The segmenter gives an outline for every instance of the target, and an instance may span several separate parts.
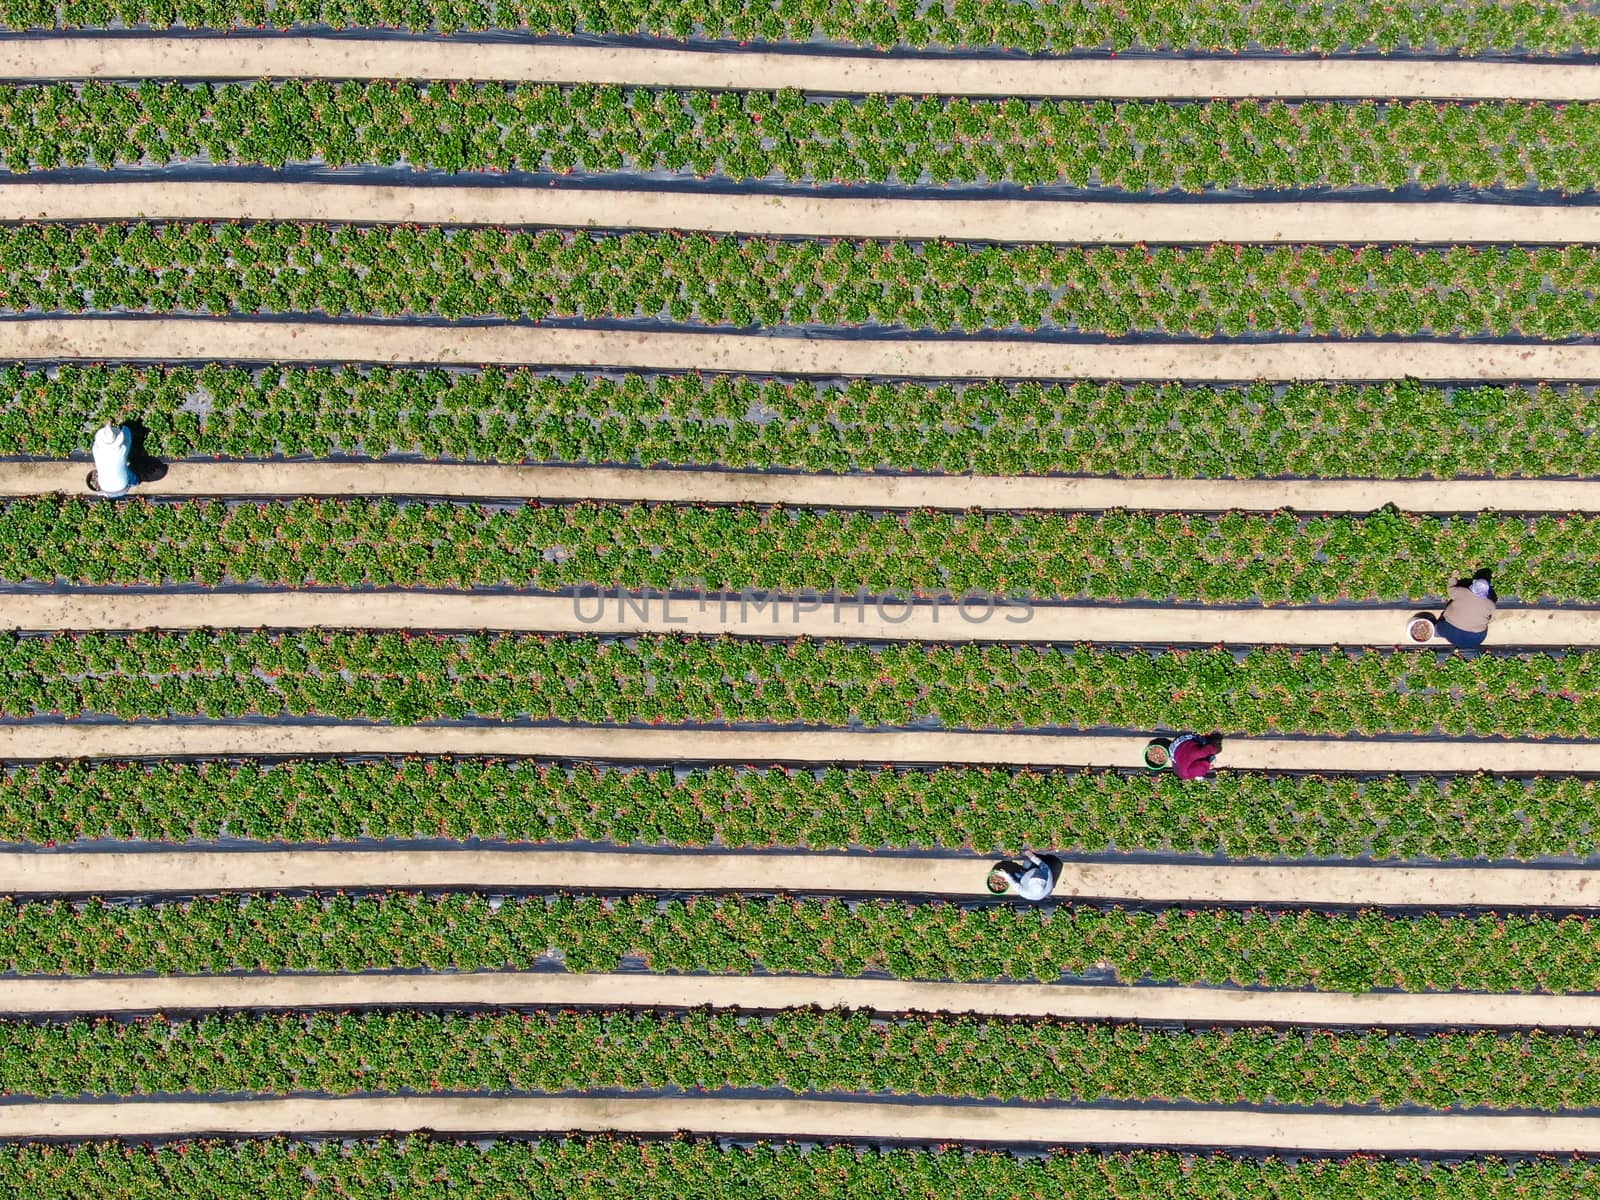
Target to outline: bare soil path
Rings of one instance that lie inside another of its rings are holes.
[[[942,855],[764,852],[563,850],[528,847],[516,849],[366,849],[50,851],[0,852],[0,895],[202,893],[234,891],[392,889],[576,890],[612,892],[853,894],[982,897],[993,859]],[[1600,907],[1600,870],[1580,868],[1081,862],[1065,861],[1054,898],[1173,903],[1380,907],[1589,909]]]
[[[1468,1028],[1600,1028],[1600,996],[1457,993],[1365,993],[1262,991],[1225,988],[914,982],[784,976],[702,976],[485,972],[465,974],[388,974],[0,979],[0,1012],[23,1015],[267,1009],[577,1007],[681,1009],[708,1007],[756,1012],[813,1007],[864,1010],[880,1014],[957,1013],[1026,1018],[1174,1023],[1205,1026],[1235,1024]]]
[[[284,723],[41,722],[0,724],[0,760],[35,760],[386,755],[480,755],[588,761],[917,764],[968,763],[975,764],[1139,768],[1146,736],[1033,733],[975,733],[914,731],[860,732],[828,729],[779,731],[625,727],[501,725],[455,726],[392,726],[304,722]],[[1600,773],[1600,743],[1508,740],[1279,738],[1229,737],[1218,766],[1235,769],[1340,773]]]
[[[318,37],[253,37],[241,32],[224,38],[80,36],[0,42],[0,76],[9,79],[255,79],[259,77],[461,79],[767,90],[794,88],[823,93],[899,92],[913,94],[1111,98],[1339,98],[1508,99],[1578,101],[1600,98],[1600,71],[1595,66],[1389,59],[1269,60],[934,58],[668,49]]]
[[[552,328],[519,325],[431,326],[378,322],[252,320],[239,318],[139,318],[31,318],[0,323],[0,360],[324,362],[342,364],[514,364],[838,376],[959,379],[1007,378],[1230,381],[1279,380],[1389,380],[1412,377],[1427,381],[1538,380],[1600,380],[1600,344],[1316,341],[1075,343],[1023,340],[832,337]]]
[[[138,485],[132,495],[160,497],[324,497],[393,495],[453,499],[640,501],[652,503],[760,504],[856,509],[1035,510],[1096,511],[1119,509],[1202,512],[1295,510],[1308,513],[1368,513],[1389,505],[1414,513],[1462,513],[1487,509],[1523,513],[1600,512],[1600,481],[1579,479],[1340,480],[1247,479],[1132,479],[1111,477],[753,473],[737,471],[392,462],[279,462],[229,463],[180,461],[169,465],[162,480]],[[58,493],[87,495],[88,462],[0,462],[0,498]]]
[[[1092,201],[821,197],[588,188],[530,188],[157,180],[83,183],[0,182],[0,220],[257,220],[691,230],[750,235],[1104,244],[1285,243],[1472,243],[1567,244],[1600,242],[1600,207],[1505,203],[1341,202],[1337,201],[1116,203]]]
[[[1600,1117],[1583,1116],[1443,1114],[1315,1114],[1272,1110],[1068,1106],[1054,1107],[772,1099],[497,1097],[418,1097],[12,1103],[0,1106],[0,1138],[151,1138],[196,1135],[346,1135],[427,1130],[442,1134],[559,1133],[578,1130],[641,1134],[700,1134],[892,1141],[1113,1146],[1150,1145],[1408,1153],[1594,1153],[1600,1150]]]
[[[1419,605],[1387,609],[1053,606],[1016,602],[910,603],[900,599],[862,600],[845,591],[840,597],[690,599],[610,593],[579,597],[528,596],[396,591],[370,592],[286,591],[266,593],[191,592],[134,594],[70,592],[0,594],[0,628],[31,630],[107,630],[257,628],[415,629],[441,631],[495,630],[621,636],[649,634],[963,642],[1079,642],[1170,645],[1410,646],[1407,627]],[[1600,610],[1508,608],[1498,611],[1487,644],[1506,647],[1600,646]]]

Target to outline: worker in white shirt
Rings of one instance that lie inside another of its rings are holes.
[[[1053,893],[1057,880],[1057,873],[1051,863],[1030,850],[1023,855],[1024,869],[1019,870],[1014,867],[1006,868],[1014,889],[1023,899],[1036,902],[1046,899]]]

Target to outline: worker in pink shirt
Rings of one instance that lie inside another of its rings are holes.
[[[1173,768],[1180,779],[1195,779],[1204,777],[1212,771],[1214,759],[1221,749],[1220,741],[1214,737],[1203,737],[1193,733],[1181,735],[1171,743],[1170,752]]]

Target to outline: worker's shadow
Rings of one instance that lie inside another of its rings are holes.
[[[168,470],[167,465],[150,455],[146,450],[149,440],[149,430],[135,418],[124,422],[129,431],[130,439],[129,468],[139,483],[158,482],[166,477]]]

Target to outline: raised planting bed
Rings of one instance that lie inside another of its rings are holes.
[[[178,1141],[154,1145],[114,1143],[0,1145],[0,1182],[43,1200],[73,1200],[91,1193],[106,1200],[250,1200],[262,1196],[380,1200],[416,1180],[446,1189],[459,1200],[501,1200],[511,1186],[583,1200],[610,1200],[621,1186],[641,1200],[677,1200],[690,1194],[710,1200],[745,1200],[752,1195],[793,1200],[850,1200],[877,1193],[926,1200],[984,1200],[1017,1188],[1041,1195],[1136,1195],[1156,1200],[1346,1200],[1351,1196],[1434,1194],[1445,1200],[1506,1200],[1524,1194],[1584,1195],[1600,1185],[1600,1168],[1586,1159],[1427,1161],[1393,1159],[1259,1158],[1132,1149],[1110,1155],[1085,1151],[1026,1156],[964,1146],[935,1149],[761,1144],[748,1146],[685,1138],[641,1143],[609,1136],[575,1135],[563,1138],[461,1142],[413,1136],[397,1139]]]
[[[1600,554],[1600,516],[1521,518],[1487,514],[1461,519],[1410,517],[1387,511],[1367,518],[1231,514],[1219,517],[1132,513],[991,515],[919,512],[875,514],[781,508],[582,503],[547,508],[331,500],[227,504],[220,501],[103,503],[54,497],[0,503],[0,583],[29,583],[384,588],[655,589],[802,593],[1031,596],[1036,599],[1294,604],[1381,600],[1419,607],[1471,568],[1504,569],[1503,595],[1527,603],[1592,601],[1592,563]],[[1404,621],[1396,614],[1396,642],[1403,640]]]
[[[1600,104],[1378,103],[1000,101],[882,96],[808,100],[801,92],[718,92],[590,86],[309,82],[192,85],[147,81],[136,86],[100,83],[0,87],[0,163],[15,173],[71,167],[180,164],[394,166],[447,171],[645,173],[666,177],[929,186],[999,182],[1152,192],[1335,187],[1459,187],[1591,191],[1600,177]]]
[[[1246,0],[1207,0],[1195,5],[1112,9],[1085,2],[1040,7],[1025,0],[997,0],[977,8],[960,5],[889,8],[863,0],[685,0],[681,3],[633,0],[599,6],[563,4],[550,0],[405,0],[188,0],[180,8],[161,0],[76,0],[66,11],[44,0],[7,0],[0,8],[0,23],[21,29],[101,29],[121,26],[310,29],[394,28],[415,32],[514,31],[540,36],[571,34],[642,36],[680,42],[698,38],[751,42],[825,42],[863,48],[983,48],[1033,53],[1141,49],[1220,53],[1267,49],[1302,52],[1423,49],[1450,54],[1471,54],[1487,50],[1557,54],[1600,50],[1600,21],[1587,11],[1565,4],[1536,3],[1510,8],[1488,0],[1379,6],[1359,0],[1336,0],[1305,7]]]
[[[979,906],[881,901],[709,898],[666,901],[654,896],[516,898],[391,892],[369,896],[232,897],[114,906],[98,901],[0,902],[0,965],[22,975],[154,974],[425,969],[473,971],[561,967],[574,972],[614,972],[625,963],[657,972],[761,973],[853,976],[875,972],[906,980],[1015,981],[1234,985],[1355,992],[1373,991],[1600,992],[1600,965],[1593,952],[1600,921],[1579,916],[1345,913],[1163,909],[1149,912],[1064,906],[1055,909],[980,901]]]
[[[408,724],[440,718],[532,719],[562,722],[906,726],[983,729],[1160,727],[1246,733],[1427,733],[1516,737],[1592,737],[1600,727],[1600,651],[1510,656],[1284,650],[1139,652],[1085,647],[869,645],[834,642],[767,643],[651,635],[620,641],[550,636],[471,636],[305,632],[279,635],[197,632],[186,634],[11,636],[0,642],[1,716],[10,717],[314,716]]]
[[[1044,772],[950,767],[931,771],[568,768],[526,761],[405,759],[368,762],[309,760],[281,763],[41,764],[0,773],[0,817],[8,841],[39,844],[116,839],[180,842],[237,838],[296,843],[337,842],[366,838],[478,838],[547,843],[594,842],[652,846],[966,848],[1002,854],[1030,844],[1079,854],[1144,851],[1269,859],[1283,857],[1473,860],[1592,860],[1597,849],[1592,815],[1600,805],[1600,781],[1569,777],[1524,780],[1482,775],[1420,780],[1223,773],[1203,789],[1185,788],[1173,777],[1082,771]]]
[[[639,232],[607,237],[581,232],[331,225],[292,222],[202,223],[19,224],[0,229],[0,271],[7,307],[23,311],[260,314],[618,319],[726,327],[810,325],[944,332],[1014,329],[1118,335],[1136,332],[1209,336],[1279,334],[1569,338],[1600,326],[1600,251],[1586,247],[1268,247],[1219,244],[1198,248],[996,246],[842,239],[812,242]]]
[[[1414,383],[1339,386],[1311,383],[1228,388],[1114,384],[817,382],[718,375],[560,375],[519,368],[452,370],[207,366],[199,369],[66,364],[48,371],[15,366],[0,369],[0,439],[17,454],[51,458],[84,453],[89,431],[109,417],[140,422],[145,452],[163,458],[369,457],[408,456],[465,461],[703,465],[833,472],[867,470],[1005,474],[1075,473],[1145,477],[1343,477],[1564,476],[1600,474],[1599,411],[1592,388],[1536,386],[1427,387]]]
[[[1600,1036],[1582,1033],[1330,1033],[1316,1030],[1162,1031],[1133,1026],[943,1017],[878,1020],[861,1013],[796,1011],[760,1018],[699,1010],[675,1015],[646,1012],[433,1014],[419,1013],[216,1015],[187,1019],[0,1021],[0,1052],[11,1062],[6,1089],[11,1097],[408,1092],[470,1093],[764,1089],[794,1093],[841,1093],[978,1099],[1375,1107],[1589,1109],[1600,1095]],[[1035,1061],[1042,1069],[1018,1072],[1017,1061]]]

